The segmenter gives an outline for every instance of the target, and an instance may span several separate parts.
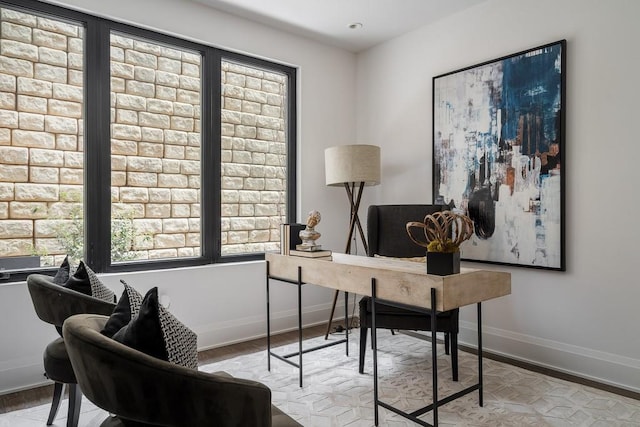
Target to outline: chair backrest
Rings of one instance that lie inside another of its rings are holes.
[[[271,392],[268,387],[258,382],[198,371],[173,364],[153,357],[131,348],[99,333],[108,317],[95,315],[78,315],[67,319],[63,328],[67,349],[79,384],[85,396],[99,407],[124,419],[153,425],[170,426],[192,426],[205,425],[228,426],[271,426]]]
[[[53,283],[52,278],[49,276],[38,274],[32,274],[27,277],[27,284],[36,313],[41,320],[61,328],[66,319],[71,316],[77,314],[90,313],[106,315],[110,315],[115,307],[114,303],[107,302]]]
[[[426,249],[411,241],[406,231],[406,223],[412,221],[423,221],[426,215],[449,209],[447,205],[406,204],[402,205],[369,205],[367,216],[367,233],[369,256],[377,255],[402,258],[421,257],[426,255]]]

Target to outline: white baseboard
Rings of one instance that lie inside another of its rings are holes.
[[[483,349],[490,352],[516,360],[576,376],[601,383],[640,393],[640,360],[591,349],[496,328],[492,328],[483,326]],[[460,326],[459,344],[477,348],[477,332],[476,323],[461,321]]]
[[[253,316],[213,325],[208,325],[195,331],[198,335],[198,347],[199,351],[210,349],[255,339],[266,337],[267,328],[265,318],[257,316]],[[297,309],[292,309],[271,314],[271,333],[276,334],[295,330],[298,324]],[[305,307],[302,315],[303,327],[313,326],[327,323],[329,319],[331,304],[321,304]],[[334,321],[343,320],[344,304],[337,303],[335,308]]]
[[[24,362],[16,366],[4,369],[0,369],[0,376],[2,380],[0,383],[0,395],[16,392],[53,383],[44,376],[44,371],[42,359],[35,361],[30,361],[25,364]]]

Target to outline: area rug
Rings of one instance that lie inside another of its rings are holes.
[[[640,401],[539,374],[485,358],[483,364],[484,386],[484,407],[478,405],[478,393],[474,392],[439,408],[439,426],[640,426]],[[267,352],[240,357],[204,367],[206,371],[224,370],[235,376],[259,380],[273,389],[273,403],[305,426],[341,426],[357,427],[374,425],[372,359],[371,350],[367,351],[364,374],[358,374],[358,334],[351,334],[349,356],[345,355],[344,345],[337,345],[303,355],[303,387],[299,388],[298,369],[272,357],[271,372],[267,371]],[[431,347],[429,342],[409,336],[380,331],[378,336],[379,399],[410,412],[426,405],[431,400]],[[477,356],[459,351],[459,382],[452,382],[450,357],[444,354],[444,346],[438,345],[439,396],[443,397],[477,383]],[[379,408],[379,426],[415,426],[416,424],[388,410]],[[305,341],[304,349],[325,342],[324,337]],[[277,349],[278,354],[297,351],[297,344]],[[431,424],[431,413],[420,418]]]
[[[439,408],[439,426],[446,426],[640,426],[640,401],[543,375],[484,358],[484,407],[478,406],[478,393],[474,392]],[[371,350],[367,352],[364,374],[358,374],[358,334],[350,334],[349,357],[343,344],[308,353],[303,356],[304,371],[303,388],[299,387],[298,369],[275,358],[271,358],[271,372],[267,370],[267,351],[246,355],[200,367],[205,372],[225,371],[235,376],[260,381],[271,388],[273,403],[306,427],[357,427],[374,426],[372,361]],[[431,348],[428,342],[408,336],[381,331],[378,335],[379,398],[408,412],[422,407],[431,399]],[[459,351],[459,382],[452,382],[450,359],[438,345],[439,395],[443,396],[462,389],[477,382],[477,356]],[[36,407],[0,415],[0,427],[44,426],[50,405]],[[107,414],[93,405],[84,398],[79,426],[98,427]],[[415,426],[416,424],[388,410],[379,408],[379,426]],[[304,342],[304,349],[326,342],[322,336]],[[297,351],[296,344],[273,349],[279,354]],[[62,407],[54,425],[65,426],[66,410]],[[429,412],[420,418],[427,422],[432,423],[432,416]],[[339,340],[342,336],[332,335],[329,340]]]

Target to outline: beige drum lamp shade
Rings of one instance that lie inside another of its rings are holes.
[[[325,165],[326,185],[331,186],[342,186],[346,183],[358,183],[362,182],[369,186],[380,184],[380,147],[372,145],[356,144],[358,145],[346,145],[330,147],[325,150]]]

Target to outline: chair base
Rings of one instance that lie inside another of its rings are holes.
[[[392,331],[396,330],[413,331],[431,331],[431,313],[418,312],[404,308],[398,307],[380,302],[376,302],[375,308],[377,329],[388,329]],[[437,313],[437,332],[445,333],[445,354],[451,353],[452,377],[453,381],[458,381],[458,358],[457,337],[459,330],[459,308]],[[363,373],[365,352],[366,352],[367,331],[372,325],[372,303],[370,297],[365,296],[359,301],[360,335],[359,373]]]
[[[52,402],[51,406],[50,411],[46,425],[52,425],[55,418],[57,414],[65,387],[65,384],[56,382],[54,384],[54,390]]]
[[[452,381],[458,382],[458,351],[457,334],[445,332],[445,352],[447,355],[451,352]],[[365,327],[360,327],[360,341],[359,364],[359,373],[364,374],[364,362],[367,345],[367,337],[369,328]],[[393,334],[394,330],[390,329]]]
[[[54,391],[51,408],[49,414],[46,425],[52,425],[58,412],[64,393],[66,386],[68,386],[69,392],[69,396],[67,420],[66,427],[77,427],[78,425],[81,403],[82,397],[82,393],[77,384],[66,384],[58,382],[54,382]]]
[[[77,427],[79,419],[81,403],[82,399],[82,393],[79,386],[76,384],[69,384],[69,405],[67,419],[67,427]]]

